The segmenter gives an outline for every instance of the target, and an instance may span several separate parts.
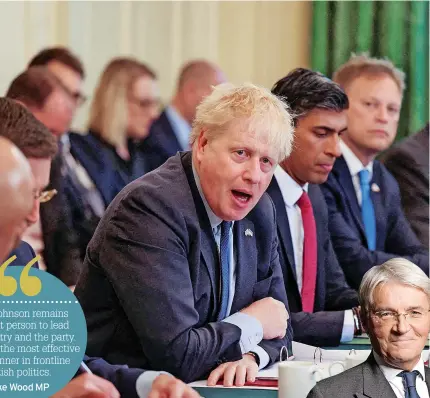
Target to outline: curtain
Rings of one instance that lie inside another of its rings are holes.
[[[429,1],[313,1],[311,56],[312,68],[330,76],[342,64],[347,61],[352,53],[366,52],[370,55],[382,58],[389,58],[395,65],[406,73],[406,89],[404,95],[397,139],[415,132],[422,127],[429,119]]]

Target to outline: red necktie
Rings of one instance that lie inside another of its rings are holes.
[[[311,202],[307,193],[304,191],[297,202],[297,204],[301,210],[304,233],[303,252],[303,279],[301,295],[302,299],[302,309],[306,312],[313,312],[314,306],[316,280],[317,268],[317,247],[316,226]]]

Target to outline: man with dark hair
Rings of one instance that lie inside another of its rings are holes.
[[[79,58],[68,49],[63,47],[53,47],[42,50],[29,62],[29,70],[33,70],[35,67],[47,69],[61,83],[63,91],[68,95],[70,110],[68,118],[61,132],[60,147],[59,152],[52,164],[51,179],[52,185],[59,186],[61,181],[62,189],[55,201],[43,208],[42,220],[57,212],[53,207],[61,205],[68,214],[70,228],[75,237],[77,249],[73,251],[72,259],[69,263],[69,272],[60,278],[67,284],[73,286],[76,282],[85,254],[86,247],[97,225],[104,208],[102,196],[85,169],[78,160],[71,152],[71,146],[68,131],[77,108],[85,101],[85,97],[82,93],[82,86],[85,73],[83,65]],[[51,258],[58,257],[58,253],[51,252],[46,254]],[[58,121],[62,116],[54,112],[53,117]],[[57,225],[54,219],[53,225]]]
[[[28,158],[34,170],[38,192],[41,196],[35,203],[34,210],[28,218],[29,227],[23,237],[33,248],[37,254],[42,254],[41,267],[46,266],[47,271],[58,277],[69,286],[74,285],[79,274],[82,263],[82,258],[78,235],[73,227],[71,210],[65,199],[65,188],[69,175],[65,173],[64,161],[62,156],[55,156],[60,138],[68,129],[73,113],[73,101],[59,80],[45,67],[38,66],[29,68],[14,79],[7,92],[8,97],[24,105],[44,127],[43,132],[39,128],[29,132],[28,129],[15,129],[15,137],[9,137],[24,153]],[[41,207],[39,216],[39,201],[46,202],[52,198],[52,193],[56,190],[59,194]],[[43,191],[47,186],[49,191]]]
[[[275,84],[272,91],[289,105],[294,116],[295,128],[295,138],[292,152],[276,169],[268,191],[276,207],[279,242],[279,251],[286,289],[290,308],[295,341],[318,346],[337,346],[341,342],[350,341],[359,331],[359,327],[354,327],[354,314],[358,314],[358,298],[356,292],[347,285],[343,272],[339,265],[331,244],[328,228],[328,216],[325,201],[318,184],[325,182],[336,158],[340,156],[339,137],[346,128],[346,110],[348,106],[347,96],[339,86],[320,73],[298,67]]]
[[[375,158],[393,143],[397,132],[404,87],[404,73],[396,68],[390,60],[371,58],[362,54],[353,57],[336,71],[333,78],[345,91],[348,96],[350,106],[347,112],[347,129],[340,143],[342,155],[335,162],[332,173],[322,187],[329,211],[329,224],[332,243],[340,265],[344,271],[348,285],[357,290],[363,276],[369,269],[395,257],[403,257],[415,262],[428,276],[429,272],[429,253],[418,239],[407,220],[401,206],[401,198],[398,185],[394,178],[385,167]]]
[[[0,136],[8,139],[20,149],[29,162],[34,179],[33,198],[31,211],[28,212],[25,219],[25,227],[22,232],[24,236],[28,236],[25,232],[28,227],[38,222],[39,218],[39,207],[41,202],[45,202],[52,198],[54,191],[44,191],[45,187],[49,184],[49,178],[51,161],[57,150],[57,143],[55,139],[46,127],[41,123],[23,106],[7,98],[0,98]],[[13,255],[18,255],[13,265],[25,265],[35,257],[34,251],[26,242],[22,242],[15,251],[10,254],[8,258]]]
[[[50,47],[42,50],[32,58],[27,67],[41,66],[45,66],[60,80],[74,100],[75,108],[79,106],[84,102],[86,98],[81,92],[83,81],[85,78],[85,73],[83,65],[80,59],[68,49],[64,47]]]
[[[6,96],[23,104],[33,113],[33,115],[47,127],[55,137],[60,138],[69,128],[74,113],[73,102],[69,94],[65,89],[60,80],[45,67],[38,66],[29,68],[14,79],[7,90]]]
[[[182,66],[178,80],[176,92],[170,104],[164,110],[156,121],[152,125],[149,136],[142,142],[141,147],[145,153],[155,159],[156,165],[161,165],[170,157],[181,151],[189,149],[189,138],[191,130],[191,126],[194,119],[197,107],[204,97],[210,94],[212,87],[225,81],[225,77],[221,70],[215,65],[205,60],[193,60]]]

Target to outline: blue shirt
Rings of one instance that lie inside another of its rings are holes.
[[[189,138],[191,130],[191,126],[177,111],[171,104],[165,108],[165,113],[171,125],[177,139],[183,151],[189,150],[190,148],[189,142]]]

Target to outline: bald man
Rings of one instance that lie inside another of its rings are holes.
[[[5,138],[0,137],[0,244],[0,260],[5,261],[9,252],[19,244],[21,237],[27,226],[26,219],[32,209],[33,199],[33,191],[34,183],[30,166],[25,157],[15,145]]]
[[[164,110],[156,121],[152,125],[149,136],[142,142],[141,147],[146,156],[151,158],[153,164],[158,166],[165,162],[168,158],[174,155],[179,151],[189,150],[189,137],[192,123],[194,119],[197,107],[203,99],[212,91],[212,87],[217,85],[226,81],[224,74],[217,66],[205,60],[193,60],[182,66],[179,76],[177,84],[176,92],[170,104]]]

